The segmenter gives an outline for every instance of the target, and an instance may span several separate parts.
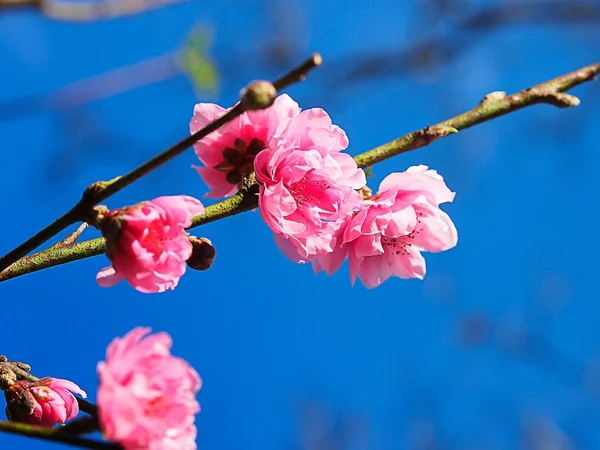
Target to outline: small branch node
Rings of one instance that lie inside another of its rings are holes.
[[[488,94],[480,101],[479,105],[483,105],[487,103],[492,102],[498,101],[504,99],[507,95],[505,91],[495,91]]]
[[[246,110],[258,110],[265,109],[271,106],[277,96],[277,91],[274,85],[267,81],[261,80],[259,81],[254,81],[241,91],[240,95],[242,107]]]
[[[579,98],[573,95],[560,92],[555,93],[549,93],[543,96],[545,102],[551,104],[560,108],[565,108],[574,107],[578,106],[581,102]]]
[[[122,176],[118,176],[108,181],[99,181],[87,186],[82,196],[80,203],[89,203],[93,205],[95,202],[94,200],[96,196],[106,189],[108,187],[113,184],[117,181],[122,178]]]

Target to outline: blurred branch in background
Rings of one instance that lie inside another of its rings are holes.
[[[372,438],[368,421],[364,413],[355,413],[345,412],[337,414],[314,398],[308,400],[300,409],[299,414],[298,441],[291,447],[298,450],[366,450],[371,447],[370,442]]]
[[[268,0],[266,4],[263,16],[266,22],[264,27],[269,33],[269,38],[263,43],[254,59],[258,56],[263,64],[279,70],[292,64],[308,47],[310,34],[306,14],[302,5],[299,0]]]
[[[0,122],[12,120],[37,114],[54,112],[77,107],[155,83],[159,83],[180,75],[187,75],[197,92],[215,91],[218,85],[218,73],[208,54],[210,39],[209,29],[200,25],[193,28],[180,49],[133,64],[115,69],[93,77],[76,81],[54,91],[42,94],[36,94],[7,101],[0,103]]]
[[[475,347],[489,342],[493,342],[494,347],[516,360],[546,372],[575,390],[586,389],[585,382],[594,381],[586,379],[590,376],[590,366],[571,355],[558,347],[539,333],[534,332],[531,324],[527,322],[523,316],[518,314],[507,314],[497,318],[493,318],[483,312],[473,312],[467,314],[459,320],[457,330],[459,342],[466,347]],[[595,384],[599,383],[600,377],[598,377]]]
[[[566,433],[552,420],[544,415],[529,413],[524,413],[521,421],[522,437],[522,444],[525,450],[573,450],[577,448]]]
[[[462,2],[438,1],[445,5],[437,11],[444,11],[444,19],[450,23],[447,31],[438,30],[395,50],[383,52],[369,51],[359,55],[355,54],[341,58],[328,66],[335,69],[329,72],[330,78],[327,84],[327,88],[339,87],[340,83],[352,83],[376,77],[396,77],[410,73],[434,68],[447,63],[483,41],[475,38],[473,34],[490,33],[500,28],[516,25],[540,25],[563,26],[600,22],[600,2],[594,1],[503,2],[485,7],[469,6]]]
[[[549,1],[544,3],[536,2],[520,2],[495,5],[483,8],[461,4],[461,8],[446,6],[440,10],[447,12],[447,19],[453,24],[447,32],[434,31],[397,50],[378,54],[376,50],[344,56],[327,64],[323,71],[327,89],[339,89],[340,85],[375,77],[396,77],[445,64],[482,40],[473,38],[473,33],[490,32],[500,27],[512,25],[558,25],[563,26],[600,22],[600,3],[587,1]],[[209,27],[197,26],[192,29],[183,46],[176,51],[152,58],[69,84],[51,92],[18,98],[0,103],[0,122],[17,119],[22,117],[72,108],[116,95],[151,84],[166,81],[182,74],[187,75],[197,93],[217,90],[219,74],[213,58],[209,56],[211,37]],[[252,69],[252,65],[272,63],[275,68],[288,63],[288,59],[297,49],[294,39],[284,37],[300,35],[296,27],[281,27],[277,18],[284,16],[279,5],[267,13],[268,26],[275,30],[275,39],[270,39],[260,50],[261,55],[239,55],[218,61],[223,71],[243,75],[240,71]],[[297,16],[298,5],[292,1],[284,3],[293,11],[293,17]],[[39,0],[0,0],[0,6],[4,2],[30,2]]]
[[[44,15],[52,19],[67,21],[85,22],[105,19],[109,19],[136,14],[144,11],[171,4],[182,2],[186,0],[111,0],[93,1],[49,0],[0,0],[0,11],[7,11],[15,9],[30,9],[39,10]]]
[[[105,164],[110,165],[123,163],[123,148],[127,148],[127,155],[135,158],[146,153],[148,148],[147,142],[134,136],[133,137],[107,127],[101,117],[102,113],[93,108],[84,106],[78,108],[68,109],[54,116],[53,121],[57,129],[64,130],[60,134],[65,137],[54,143],[53,147],[48,150],[49,159],[47,163],[40,167],[40,172],[31,173],[35,177],[43,177],[55,189],[63,189],[66,183],[73,183],[74,178],[88,158],[95,158],[97,164]],[[164,137],[165,143],[175,141],[180,135],[180,128],[172,130],[165,130]],[[68,177],[64,177],[65,173],[72,174]],[[102,158],[97,158],[97,154],[101,154]],[[165,169],[170,171],[170,165]]]

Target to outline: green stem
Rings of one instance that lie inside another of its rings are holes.
[[[0,257],[0,273],[6,269],[12,264],[32,251],[70,225],[79,221],[85,221],[87,216],[93,207],[106,199],[179,155],[195,143],[239,116],[246,111],[245,103],[240,101],[226,113],[195,133],[190,135],[163,152],[144,163],[125,175],[105,183],[100,182],[92,185],[85,191],[80,201],[66,213],[23,243],[2,257]],[[276,91],[282,90],[292,84],[303,80],[308,72],[321,64],[321,55],[313,54],[310,58],[273,83]]]
[[[197,132],[192,134],[163,152],[144,163],[122,177],[120,177],[109,183],[97,183],[85,192],[81,199],[72,209],[10,252],[0,258],[0,271],[6,269],[13,263],[51,238],[70,225],[81,220],[85,220],[85,215],[96,205],[177,156],[195,143],[242,114],[245,110],[239,102],[232,109]]]
[[[83,222],[76,230],[71,233],[61,241],[53,245],[56,247],[70,245],[76,242],[77,240],[81,235],[88,227],[89,226],[87,222]]]
[[[96,441],[71,434],[63,433],[60,428],[51,428],[15,422],[0,421],[0,430],[8,433],[21,435],[27,437],[40,439],[48,441],[58,442],[69,445],[82,448],[98,450],[122,450],[121,446],[113,443]]]
[[[579,102],[578,98],[563,92],[585,82],[593,80],[600,71],[600,64],[593,64],[509,96],[502,92],[495,92],[485,97],[478,106],[464,113],[435,125],[418,130],[375,148],[359,155],[355,159],[360,167],[367,167],[399,154],[426,146],[436,140],[457,132],[535,104],[546,103],[562,108],[578,106]]]
[[[241,103],[238,103],[226,113],[198,131],[182,140],[163,152],[144,163],[125,175],[108,184],[105,188],[93,192],[89,197],[85,196],[82,200],[86,205],[85,210],[105,200],[109,197],[114,194],[181,154],[195,143],[226,124],[242,114],[244,110]]]
[[[0,273],[0,282],[26,274],[105,253],[106,247],[106,242],[104,238],[98,238],[73,244],[56,246],[20,259]],[[255,185],[250,189],[241,191],[226,200],[206,207],[204,214],[194,217],[190,228],[193,228],[256,208],[256,200],[257,186]]]
[[[5,255],[0,258],[0,273],[8,267],[14,262],[25,256],[26,254],[35,249],[58,233],[78,220],[79,214],[77,207],[74,207],[49,225],[20,245]]]
[[[462,114],[437,124],[415,131],[358,155],[354,158],[359,166],[364,168],[402,153],[424,147],[437,140],[459,131],[536,104],[544,103],[563,108],[576,106],[580,103],[578,98],[564,92],[585,82],[593,80],[600,72],[600,64],[593,64],[509,96],[499,92],[495,92],[485,97],[478,106]],[[22,275],[58,265],[104,253],[105,249],[105,241],[101,238],[69,245],[63,248],[52,248],[19,260],[0,273],[0,282]],[[250,195],[251,190],[247,189],[226,200],[207,207],[204,214],[194,218],[192,228],[246,211],[257,207],[257,195]],[[301,66],[295,71],[289,72],[290,79],[283,78],[275,82],[283,84],[301,80],[306,67]]]

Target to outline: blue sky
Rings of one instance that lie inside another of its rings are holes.
[[[428,274],[424,281],[392,279],[376,290],[350,286],[346,265],[333,277],[314,276],[310,267],[293,265],[278,251],[258,212],[249,212],[196,230],[214,242],[218,255],[210,272],[188,272],[174,292],[144,296],[124,283],[108,290],[95,286],[95,273],[108,262],[101,256],[1,283],[0,295],[5,306],[1,354],[32,364],[34,374],[70,378],[95,397],[95,367],[110,340],[141,324],[169,332],[175,340],[174,353],[187,359],[203,376],[198,444],[201,449],[312,449],[327,436],[342,449],[528,448],[527,435],[569,440],[576,448],[596,448],[600,444],[598,382],[600,339],[597,293],[597,184],[600,84],[588,83],[573,91],[583,103],[571,111],[540,105],[463,132],[374,167],[373,189],[388,173],[423,163],[439,171],[457,196],[446,208],[459,230],[459,246],[448,252],[427,256]],[[3,190],[0,253],[9,250],[73,205],[86,184],[123,173],[186,135],[194,104],[203,100],[230,106],[246,83],[257,78],[274,78],[315,50],[323,53],[324,63],[306,82],[287,91],[303,108],[324,107],[349,136],[352,155],[470,108],[492,90],[512,92],[597,61],[600,32],[595,24],[519,25],[455,34],[452,22],[423,11],[428,2],[366,1],[238,2],[192,1],[127,18],[84,25],[52,21],[27,11],[0,13],[0,116],[6,117],[8,101],[56,89],[68,83],[174,50],[196,22],[212,29],[212,54],[221,76],[219,92],[198,97],[184,75],[72,109],[0,121],[4,162],[0,167]],[[106,202],[111,208],[162,195],[187,194],[202,198],[207,189],[190,166],[197,162],[192,150]],[[438,33],[452,59],[420,70],[395,70],[410,64],[393,53]],[[388,65],[387,75],[342,81],[351,68],[377,55]],[[0,446],[35,449],[54,446],[0,434]],[[277,61],[269,47],[288,40],[293,44],[289,61]],[[482,329],[478,342],[466,346],[460,330]],[[83,237],[96,237],[91,229]]]

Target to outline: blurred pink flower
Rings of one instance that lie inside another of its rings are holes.
[[[71,392],[79,394],[85,399],[86,393],[71,381],[47,377],[34,382],[26,381],[17,381],[5,391],[5,395],[7,403],[6,413],[9,420],[51,427],[58,424],[74,418],[79,414],[78,402]]]
[[[205,167],[193,166],[211,190],[205,196],[213,198],[218,198],[230,196],[236,193],[242,180],[253,171],[253,160],[259,152],[272,144],[272,140],[278,136],[285,128],[293,117],[300,113],[300,107],[288,95],[284,94],[276,98],[274,104],[265,110],[247,111],[240,116],[196,143],[194,147],[195,153]],[[217,104],[201,103],[195,106],[194,115],[190,123],[190,130],[192,134],[199,130],[228,111]]]
[[[182,195],[161,197],[132,206],[110,211],[101,225],[103,235],[107,238],[107,254],[113,265],[101,270],[97,276],[97,283],[103,287],[110,287],[125,278],[136,290],[145,293],[162,292],[176,287],[180,278],[186,271],[186,260],[192,255],[192,245],[184,228],[191,226],[192,217],[204,213],[204,207],[199,201],[191,197]]]
[[[262,217],[275,234],[276,242],[288,257],[298,262],[303,262],[333,250],[332,241],[335,231],[348,215],[362,203],[362,197],[355,191],[365,185],[365,175],[350,155],[340,152],[348,146],[348,140],[343,130],[333,124],[325,111],[316,108],[304,111],[293,117],[277,139],[254,159],[256,178],[260,185],[259,208]]]
[[[100,381],[97,396],[100,424],[105,438],[120,444],[127,450],[195,450],[196,429],[193,416],[201,410],[195,396],[201,387],[201,380],[198,374],[185,360],[172,356],[170,352],[172,341],[168,333],[158,333],[145,337],[150,332],[149,328],[136,327],[122,338],[115,338],[108,347],[105,361],[98,363],[97,369]]]
[[[421,251],[441,252],[457,245],[457,231],[450,217],[438,207],[441,203],[453,201],[455,194],[448,189],[441,176],[435,170],[428,170],[427,166],[421,165],[411,167],[405,172],[391,174],[384,179],[377,194],[364,202],[359,212],[348,219],[338,230],[334,236],[335,248],[333,252],[313,261],[313,267],[316,273],[322,270],[329,274],[338,270],[347,255],[349,260],[351,280],[354,285],[357,275],[366,287],[371,288],[377,287],[392,275],[402,278],[424,278],[426,267]]]

